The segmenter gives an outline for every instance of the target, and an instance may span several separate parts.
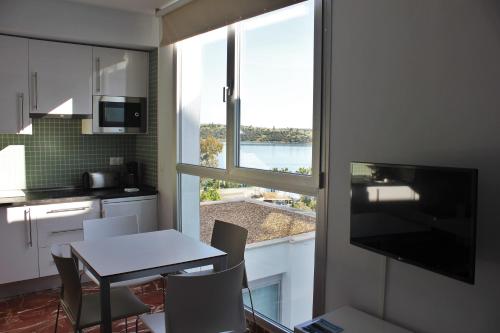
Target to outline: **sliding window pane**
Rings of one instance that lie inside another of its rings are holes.
[[[314,1],[310,0],[302,3],[246,20],[239,24],[240,38],[240,60],[239,71],[240,94],[239,167],[307,174],[311,174],[312,158],[313,103],[314,16]]]
[[[180,114],[178,123],[180,134],[180,163],[198,165],[215,168],[225,168],[226,116],[226,106],[222,98],[222,89],[226,84],[227,62],[227,28],[222,28],[190,38],[178,44],[178,59],[179,63],[178,82],[180,90]]]
[[[264,188],[183,174],[181,178],[181,228],[183,233],[209,244],[215,220],[220,220],[242,226],[248,230],[248,236],[245,254],[246,267],[255,310],[268,318],[292,329],[296,325],[312,317],[315,231],[316,227],[316,198],[314,197]],[[250,305],[248,292],[244,292],[244,303]]]

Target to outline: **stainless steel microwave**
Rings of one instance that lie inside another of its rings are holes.
[[[138,134],[147,132],[147,98],[125,97],[99,96],[93,96],[93,108],[92,119],[83,120],[82,127],[82,133],[87,134]]]

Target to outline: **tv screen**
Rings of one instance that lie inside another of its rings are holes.
[[[351,167],[351,211],[350,240],[351,244],[469,283],[474,284],[477,180],[477,170],[452,168],[352,162]]]

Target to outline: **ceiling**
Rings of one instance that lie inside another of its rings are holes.
[[[153,15],[155,13],[155,9],[163,7],[168,3],[172,2],[172,0],[63,0],[66,1],[76,2],[80,3],[97,6],[117,9],[134,12],[138,12],[145,13]]]

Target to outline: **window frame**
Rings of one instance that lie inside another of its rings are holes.
[[[322,60],[321,37],[322,31],[320,23],[318,30],[318,21],[321,22],[321,6],[317,4],[322,0],[314,0],[314,42],[313,107],[312,170],[311,175],[303,175],[295,173],[286,173],[238,166],[239,142],[239,136],[235,134],[239,131],[240,98],[239,100],[239,47],[238,24],[228,25],[227,52],[227,72],[226,87],[231,91],[226,101],[226,169],[213,168],[181,162],[182,152],[178,148],[177,157],[177,172],[184,173],[220,179],[281,190],[309,195],[317,195],[318,191],[322,186],[321,153],[321,139],[322,135],[321,124],[321,76]],[[182,128],[179,124],[182,119],[181,100],[182,96],[179,83],[182,77],[181,66],[182,51],[176,46],[177,96],[177,118],[181,120],[177,123],[178,145],[182,145]]]
[[[182,137],[179,125],[181,110],[181,92],[179,88],[179,82],[181,77],[178,48],[174,45],[173,50],[173,59],[176,119],[176,147],[177,190],[174,210],[181,206],[181,191],[180,180],[182,174],[210,178],[297,193],[316,196],[317,200],[316,219],[313,306],[312,316],[316,317],[324,313],[325,309],[328,218],[328,204],[330,141],[330,134],[332,82],[331,70],[332,66],[332,5],[330,0],[314,0],[314,82],[313,111],[313,144],[312,175],[308,176],[245,168],[234,171],[234,145],[239,143],[234,141],[234,127],[229,125],[235,123],[234,99],[230,98],[227,104],[226,133],[226,141],[234,143],[226,146],[226,169],[219,169],[184,163],[179,163],[181,154],[179,147]],[[290,330],[279,323],[273,322],[256,312],[257,323],[271,332],[290,332]],[[234,61],[235,43],[228,45],[228,61]],[[173,227],[180,231],[182,214],[177,214]],[[246,315],[248,319],[252,320],[251,312],[246,306]],[[235,33],[233,25],[228,30],[230,35]],[[235,74],[228,71],[228,77]]]

